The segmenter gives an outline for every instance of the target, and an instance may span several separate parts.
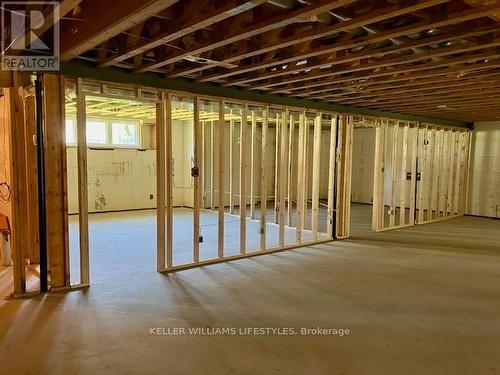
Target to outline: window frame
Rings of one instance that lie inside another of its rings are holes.
[[[87,146],[94,147],[101,147],[105,148],[110,146],[109,137],[109,127],[107,119],[87,118],[86,120],[86,132],[88,131],[87,125],[88,122],[103,123],[104,125],[105,136],[106,138],[104,143],[92,143],[88,142],[88,134],[86,133],[87,137]]]
[[[77,133],[76,118],[68,117],[66,117],[64,122],[65,126],[65,143],[67,147],[76,147],[77,145]],[[71,129],[70,129],[72,133],[73,142],[68,142],[68,136],[67,138],[68,133],[68,129],[67,122],[70,121],[71,123]]]
[[[136,121],[116,119],[117,120],[110,120],[109,123],[108,133],[109,135],[110,144],[115,147],[126,148],[132,148],[134,149],[141,148],[142,144],[141,133],[141,126],[142,126],[140,121]],[[136,138],[137,142],[133,145],[127,144],[113,143],[113,124],[117,124],[134,125],[136,129]]]
[[[142,125],[142,121],[140,120],[121,119],[119,118],[111,119],[95,117],[89,117],[85,120],[88,122],[99,122],[105,124],[106,134],[106,143],[87,143],[87,147],[107,149],[111,148],[116,149],[131,149],[133,150],[142,149],[142,133],[141,129]],[[137,143],[134,145],[130,145],[113,143],[113,123],[127,124],[136,126],[137,136]],[[66,147],[77,147],[77,121],[75,116],[65,117],[65,130],[66,128],[66,121],[72,121],[72,127],[74,143],[67,143],[67,137],[65,137],[65,143]]]

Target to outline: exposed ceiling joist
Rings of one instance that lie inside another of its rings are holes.
[[[78,17],[64,22],[63,28],[64,32],[61,32],[61,61],[67,61],[93,48],[124,31],[129,29],[177,2],[179,0],[124,0],[120,1],[110,0],[86,0]]]

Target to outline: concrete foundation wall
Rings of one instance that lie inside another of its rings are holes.
[[[156,150],[141,151],[133,149],[88,149],[88,173],[89,211],[93,212],[152,208],[156,207]],[[173,194],[173,202],[175,206],[193,207],[193,186],[191,174],[194,154],[193,141],[193,120],[176,121],[172,122]],[[354,137],[353,166],[353,202],[372,203],[373,195],[373,176],[375,137],[375,129],[356,129]],[[77,153],[75,147],[68,147],[67,152],[68,190],[69,213],[78,213]],[[330,132],[323,130],[321,146],[320,199],[327,199],[328,188]],[[275,128],[268,128],[267,166],[268,196],[270,200],[274,195],[275,161]],[[239,203],[239,173],[240,159],[239,142],[240,124],[235,122],[234,134],[233,179],[234,204]],[[210,205],[210,122],[205,124],[204,163],[204,176],[207,207]],[[261,172],[261,128],[257,127],[255,139],[255,189],[258,203],[260,194]],[[229,126],[226,122],[224,147],[225,193],[225,205],[229,205],[229,182],[230,176],[229,153],[230,141]],[[292,157],[293,176],[291,185],[292,199],[296,198],[298,150],[298,128],[296,128]],[[249,125],[247,153],[246,157],[248,162],[246,180],[248,197],[250,193],[250,157],[251,153],[250,140],[251,131]],[[313,165],[313,151],[312,147],[313,131],[311,126],[309,137],[310,143],[307,170],[311,173]],[[215,127],[214,148],[218,147],[217,127]],[[216,198],[218,182],[216,174],[213,179]],[[308,191],[310,197],[312,186],[312,178],[308,178]],[[218,169],[218,158],[215,154],[214,162],[216,173]]]

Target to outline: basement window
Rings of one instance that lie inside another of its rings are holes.
[[[87,121],[86,125],[87,129],[86,133],[87,137],[87,144],[94,145],[103,145],[107,144],[107,131],[105,122],[97,121]]]
[[[75,146],[76,144],[76,129],[74,120],[68,118],[65,122],[65,128],[66,144],[70,146]]]
[[[137,148],[141,147],[141,128],[142,124],[138,121],[128,120],[112,120],[97,118],[93,118],[86,121],[87,145],[91,147],[112,148]],[[76,118],[66,118],[65,124],[66,130],[66,146],[73,147],[77,146],[77,133]]]
[[[137,124],[118,122],[114,122],[110,125],[112,126],[112,141],[113,145],[117,145],[126,146],[136,147],[139,145],[138,128]]]

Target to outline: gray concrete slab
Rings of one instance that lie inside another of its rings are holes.
[[[437,223],[377,234],[359,232],[354,239],[341,241],[165,275],[157,273],[143,261],[128,256],[127,248],[146,251],[144,241],[151,233],[139,231],[135,241],[119,241],[120,225],[112,231],[118,236],[109,241],[120,254],[111,251],[106,259],[109,264],[89,290],[63,294],[53,294],[33,299],[0,302],[0,373],[11,374],[385,374],[500,374],[500,248],[499,244],[500,220],[466,217]],[[279,336],[179,336],[150,334],[150,328],[201,327],[291,327],[297,329],[316,326],[351,329],[350,335],[342,337],[309,335]]]

